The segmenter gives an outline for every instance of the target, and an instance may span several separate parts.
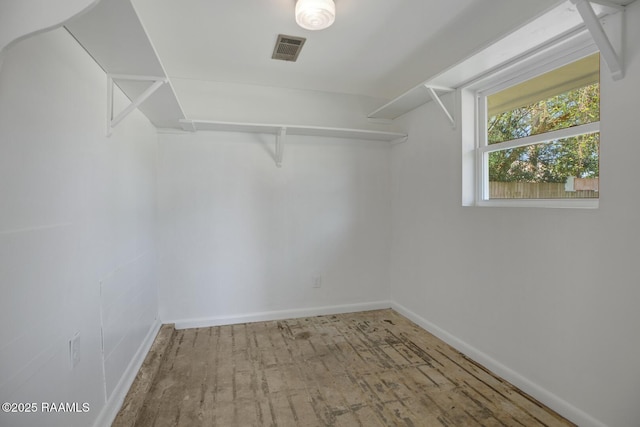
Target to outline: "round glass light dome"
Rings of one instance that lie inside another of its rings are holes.
[[[298,0],[295,9],[295,15],[297,24],[303,28],[310,30],[322,30],[332,25],[335,20],[335,4],[333,0]]]

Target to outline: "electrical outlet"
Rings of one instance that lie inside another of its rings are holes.
[[[313,277],[312,287],[315,288],[320,288],[322,285],[322,277],[321,275],[317,275]]]
[[[71,368],[75,368],[80,360],[80,332],[76,332],[73,336],[69,341],[69,352]]]

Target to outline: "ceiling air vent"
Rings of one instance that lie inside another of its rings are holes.
[[[307,39],[300,37],[290,36],[279,34],[273,53],[272,59],[282,60],[295,62],[297,59],[301,49]]]

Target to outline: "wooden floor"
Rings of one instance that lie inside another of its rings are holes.
[[[567,426],[572,424],[439,340],[392,310],[380,310],[367,312],[174,331],[168,342],[168,347],[159,365],[158,372],[145,395],[126,398],[143,400],[132,421],[121,412],[113,425],[162,426],[479,426]],[[123,410],[133,407],[127,402]]]

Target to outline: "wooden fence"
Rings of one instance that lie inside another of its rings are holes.
[[[565,184],[561,183],[540,183],[518,182],[489,182],[490,199],[547,199],[570,198],[599,198],[599,192],[593,190],[565,191]]]

